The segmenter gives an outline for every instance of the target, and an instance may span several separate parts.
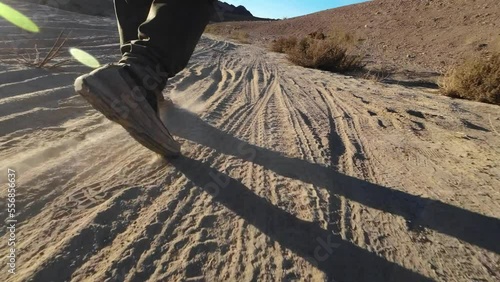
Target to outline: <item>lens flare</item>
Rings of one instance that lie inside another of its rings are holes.
[[[9,22],[21,28],[30,32],[37,33],[39,32],[39,27],[30,19],[18,11],[11,7],[5,4],[0,2],[0,17],[4,18]]]
[[[100,65],[99,61],[93,56],[90,54],[82,50],[75,48],[70,48],[69,52],[76,60],[82,64],[91,68],[98,68]]]

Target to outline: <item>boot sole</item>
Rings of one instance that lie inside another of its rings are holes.
[[[145,99],[145,92],[138,87],[133,92],[124,78],[127,74],[121,73],[122,69],[108,70],[104,69],[96,73],[81,76],[75,80],[75,91],[85,99],[97,110],[109,119],[121,125],[134,139],[147,148],[165,157],[176,157],[180,155],[180,144],[175,141],[172,136]],[[105,76],[106,80],[118,82],[112,87],[106,84],[102,83],[103,79],[99,79],[98,75],[107,72]],[[120,93],[118,96],[114,93]]]

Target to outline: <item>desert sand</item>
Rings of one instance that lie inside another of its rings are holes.
[[[62,29],[73,30],[68,44],[90,52],[103,63],[114,62],[119,55],[115,23],[110,19],[85,16],[33,4],[14,4],[27,15],[45,14],[40,35],[31,36],[1,20],[0,80],[0,184],[4,192],[7,167],[17,170],[18,238],[17,274],[11,276],[1,264],[0,281],[498,281],[500,274],[500,209],[499,205],[500,169],[500,118],[498,106],[443,97],[429,89],[387,84],[293,66],[284,57],[257,46],[243,45],[203,36],[187,69],[172,79],[164,95],[174,100],[174,106],[162,109],[162,118],[183,146],[183,156],[173,160],[163,160],[137,143],[120,127],[105,119],[73,91],[73,79],[90,69],[73,62],[55,70],[36,69],[16,64],[12,49],[32,47],[35,41],[42,52],[49,47]],[[0,227],[1,250],[6,254],[7,229]],[[7,210],[2,199],[0,218],[5,219]],[[70,59],[66,51],[61,59]]]

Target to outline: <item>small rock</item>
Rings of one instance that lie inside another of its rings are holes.
[[[483,43],[478,45],[478,49],[483,49],[487,47],[489,45],[485,43]]]

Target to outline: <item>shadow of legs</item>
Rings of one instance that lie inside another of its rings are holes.
[[[223,154],[234,156],[261,166],[285,177],[295,179],[327,189],[331,194],[344,196],[349,199],[369,207],[400,216],[406,219],[410,227],[425,227],[500,254],[500,245],[497,238],[500,233],[500,219],[486,216],[435,200],[427,199],[342,174],[330,168],[299,159],[286,157],[277,152],[253,145],[232,136],[208,124],[192,113],[173,106],[166,115],[167,125],[173,134],[211,148]]]
[[[329,276],[329,281],[431,281],[432,280],[389,261],[341,239],[330,232],[319,227],[317,223],[303,221],[273,205],[265,199],[258,196],[242,183],[215,169],[202,162],[185,157],[178,158],[171,163],[190,180],[193,184],[212,196],[213,201],[223,205],[251,224],[274,241],[278,242],[281,246],[290,250],[307,260]]]

